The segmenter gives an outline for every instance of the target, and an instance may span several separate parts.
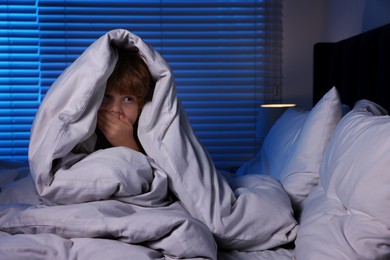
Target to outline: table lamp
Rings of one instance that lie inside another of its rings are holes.
[[[277,120],[289,107],[293,107],[297,105],[295,104],[264,104],[260,106],[257,119],[256,134],[256,139],[259,145],[260,145],[273,125]]]

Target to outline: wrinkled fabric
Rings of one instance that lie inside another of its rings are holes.
[[[333,259],[390,259],[390,206],[389,202],[390,194],[390,177],[389,173],[390,163],[390,118],[387,111],[377,104],[367,100],[359,100],[348,114],[344,116],[336,128],[325,153],[320,171],[320,180],[318,185],[310,194],[305,202],[298,234],[295,242],[296,246],[294,256],[298,259],[320,260]]]
[[[198,140],[176,95],[175,81],[168,65],[158,53],[137,36],[125,30],[120,29],[109,32],[97,40],[72,64],[57,79],[46,95],[38,111],[32,128],[29,150],[29,161],[32,179],[37,192],[42,199],[42,205],[23,207],[2,207],[1,230],[11,234],[52,233],[68,239],[87,237],[111,237],[129,244],[140,243],[163,253],[165,257],[182,258],[196,257],[213,259],[217,258],[217,247],[232,250],[256,251],[269,249],[292,242],[296,235],[297,226],[289,198],[278,181],[270,178],[259,178],[248,181],[238,178],[231,181],[236,184],[233,190],[225,179],[219,175],[208,153]],[[117,58],[116,46],[139,50],[144,58],[153,78],[156,83],[152,101],[144,106],[138,124],[138,136],[147,155],[123,147],[95,151],[97,111],[103,97],[107,80],[115,65]],[[66,213],[61,224],[54,220],[63,216],[60,212]],[[78,222],[78,228],[70,227]],[[17,221],[12,220],[12,216],[17,216]],[[141,237],[133,237],[145,232]],[[50,224],[46,228],[46,219]]]

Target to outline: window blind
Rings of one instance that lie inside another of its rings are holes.
[[[29,133],[35,113],[39,105],[40,87],[39,37],[39,28],[37,14],[36,1],[8,1],[0,3],[0,159],[23,159],[27,157],[27,153],[29,138]]]
[[[261,103],[279,102],[281,98],[281,24],[282,1],[262,0],[251,0],[219,1],[211,0],[189,1],[171,0],[125,1],[113,0],[109,1],[93,0],[37,0],[35,1],[9,1],[1,7],[5,12],[0,33],[5,46],[1,62],[1,123],[1,157],[26,157],[30,126],[39,103],[51,85],[64,69],[74,61],[92,42],[111,29],[124,28],[138,35],[158,50],[171,66],[176,80],[179,98],[186,110],[195,132],[209,152],[218,168],[229,170],[235,169],[252,157],[258,149],[255,138],[257,111]],[[18,57],[30,57],[17,63]],[[16,25],[20,26],[20,32],[15,30]]]

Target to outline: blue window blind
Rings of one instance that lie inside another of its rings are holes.
[[[35,113],[39,105],[40,95],[40,69],[39,46],[39,29],[36,4],[36,1],[10,1],[0,4],[0,159],[7,158],[18,159],[27,157],[27,153],[29,138],[29,133]]]
[[[220,1],[210,0],[191,1],[171,0],[124,1],[114,0],[109,1],[93,0],[78,1],[74,0],[38,0],[32,1],[10,0],[1,5],[0,50],[0,118],[1,122],[0,135],[0,159],[11,158],[26,159],[30,128],[40,101],[60,73],[78,57],[92,42],[111,29],[124,28],[138,35],[157,49],[172,67],[176,80],[179,96],[188,114],[191,123],[200,140],[207,148],[217,167],[221,169],[231,170],[238,167],[253,156],[257,150],[255,139],[257,110],[261,103],[279,102],[281,98],[281,64],[282,0],[250,0]]]

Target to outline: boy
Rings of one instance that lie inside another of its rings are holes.
[[[104,97],[98,112],[98,125],[96,132],[98,137],[97,142],[96,149],[101,149],[118,146],[124,146],[140,152],[144,152],[137,136],[137,124],[139,116],[145,103],[151,100],[154,84],[149,70],[145,62],[137,50],[128,50],[118,49],[118,60],[113,72],[108,79]]]

